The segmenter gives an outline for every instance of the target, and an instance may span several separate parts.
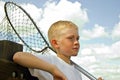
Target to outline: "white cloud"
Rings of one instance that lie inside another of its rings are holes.
[[[113,40],[120,39],[120,22],[117,24],[116,24],[112,32],[112,36]]]
[[[0,23],[5,16],[4,9],[4,4],[6,4],[2,1],[0,1]]]
[[[113,45],[112,43],[111,50],[112,48],[112,53],[116,56],[120,56],[120,41],[117,42],[116,41]]]
[[[40,21],[41,18],[43,13],[41,8],[39,8],[32,4],[26,3],[28,4],[21,4],[22,8],[24,8],[26,11],[33,19],[36,23]]]
[[[88,48],[85,48],[81,50],[81,54],[84,55],[91,55],[92,53],[92,49]]]
[[[47,32],[48,29],[50,25],[54,22],[58,20],[70,20],[74,22],[79,26],[80,26],[80,27],[88,21],[88,19],[86,11],[83,9],[81,9],[81,4],[77,2],[73,3],[69,1],[65,0],[61,0],[60,2],[56,4],[55,2],[51,2],[47,3],[47,4],[43,11],[44,15],[43,13],[43,19],[41,19],[40,23],[39,21],[39,26],[42,26],[44,28],[43,31]]]
[[[93,56],[98,55],[98,57],[102,57],[103,59],[106,58],[106,59],[111,58],[119,57],[120,55],[120,50],[119,52],[120,45],[120,41],[114,43],[113,44],[108,46],[104,44],[91,44],[87,45],[82,49],[81,50],[81,56],[84,56],[95,55]]]
[[[81,50],[80,56],[79,54],[77,57],[72,57],[72,60],[78,64],[84,66],[84,68],[88,68],[86,69],[90,68],[90,70],[92,70],[96,69],[99,65],[97,64],[96,66],[96,63],[100,63],[100,66],[104,64],[101,63],[104,63],[110,60],[114,59],[119,58],[120,54],[119,47],[120,49],[120,41],[114,43],[113,44],[108,46],[104,44],[91,44],[87,45],[83,48]],[[111,64],[110,65],[111,67]]]
[[[108,36],[108,34],[105,30],[104,27],[100,26],[97,24],[96,24],[92,30],[85,30],[87,29],[82,30],[82,38],[80,39],[87,39],[87,40],[95,38],[104,37]]]

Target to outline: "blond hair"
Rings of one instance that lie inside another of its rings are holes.
[[[49,29],[48,32],[48,37],[50,44],[51,42],[51,40],[56,39],[56,40],[59,39],[62,35],[62,31],[64,31],[66,29],[74,28],[78,29],[77,24],[76,26],[73,22],[69,21],[67,21],[63,20],[65,21],[59,20],[61,21],[58,21],[52,24]],[[53,47],[53,46],[52,45],[52,47]]]

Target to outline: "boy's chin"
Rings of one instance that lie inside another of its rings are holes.
[[[75,54],[71,55],[73,56],[77,56],[79,54],[77,53]]]

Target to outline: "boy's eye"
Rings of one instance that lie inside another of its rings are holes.
[[[66,38],[72,41],[76,41],[77,40],[78,41],[79,40],[79,36],[77,37],[73,36],[70,36]]]
[[[77,40],[79,40],[79,37],[77,37]]]
[[[75,39],[72,37],[68,37],[68,39],[73,40],[71,39]]]
[[[68,39],[73,39],[73,37],[69,37]]]

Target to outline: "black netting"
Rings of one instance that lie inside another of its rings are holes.
[[[8,40],[13,41],[18,43],[22,43],[24,47],[24,51],[29,51],[40,52],[45,49],[46,49],[47,45],[48,46],[47,42],[45,42],[44,38],[41,33],[40,31],[33,20],[29,15],[23,8],[19,6],[14,3],[10,2],[7,2],[4,7],[5,7],[5,10],[6,16],[0,24],[0,40]]]

